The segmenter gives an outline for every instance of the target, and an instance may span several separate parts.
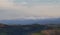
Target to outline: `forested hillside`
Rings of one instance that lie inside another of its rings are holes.
[[[37,24],[25,25],[10,25],[4,24],[0,24],[0,35],[37,35],[35,34],[39,35],[43,35],[41,32],[45,30],[58,30],[59,29],[60,31],[60,25],[58,24],[47,24],[43,25]]]

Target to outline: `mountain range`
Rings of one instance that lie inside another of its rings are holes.
[[[9,24],[23,24],[21,25],[28,24],[32,24],[36,23],[41,24],[47,24],[51,23],[55,24],[59,23],[58,24],[60,23],[60,18],[51,18],[47,19],[34,19],[36,20],[32,19],[20,19],[8,20],[0,20],[0,23]]]

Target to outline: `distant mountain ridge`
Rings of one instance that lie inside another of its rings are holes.
[[[51,18],[49,19],[34,19],[36,20],[30,19],[23,19],[19,20],[21,19],[9,20],[0,20],[0,23],[9,24],[32,24],[36,23],[43,24],[50,23],[54,23],[55,24],[60,23],[60,18]]]

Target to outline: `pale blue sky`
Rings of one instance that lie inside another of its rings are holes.
[[[24,5],[29,6],[38,5],[42,5],[40,4],[45,5],[45,4],[48,5],[60,5],[60,0],[8,0],[11,2],[15,4],[16,5],[24,4]]]
[[[17,3],[22,2],[27,2],[38,3],[60,3],[60,0],[15,0],[13,1]],[[10,0],[10,1],[11,1],[12,0]]]
[[[36,17],[56,17],[60,17],[60,0],[0,0],[0,18],[1,20],[8,19],[19,19],[17,18],[21,19],[19,18],[31,17],[31,19]],[[34,16],[35,16],[35,17],[34,17]]]

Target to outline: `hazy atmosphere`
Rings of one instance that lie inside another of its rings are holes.
[[[42,18],[47,17],[60,17],[60,0],[0,0],[0,20],[11,19],[15,19],[26,18],[30,19],[28,18],[32,19],[42,17]]]
[[[0,35],[60,35],[60,0],[0,0]]]

